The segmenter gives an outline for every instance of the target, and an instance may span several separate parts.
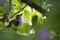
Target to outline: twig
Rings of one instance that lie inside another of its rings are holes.
[[[33,2],[32,2],[28,0],[20,0],[23,2],[27,4],[33,8],[34,8],[44,15],[45,15],[46,11],[40,6],[39,6]]]
[[[9,15],[10,9],[11,11],[12,0],[9,0],[9,4],[7,8],[6,13],[3,15]]]
[[[24,7],[12,15],[10,18],[14,18],[12,17],[14,16],[23,10],[24,10],[24,9],[27,5],[24,6]]]
[[[3,14],[3,18],[0,19],[0,20],[4,22],[6,20],[10,21],[9,20],[9,13],[11,9],[12,0],[9,0],[9,4],[4,15]]]

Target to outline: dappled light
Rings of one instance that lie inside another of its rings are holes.
[[[60,40],[60,0],[0,0],[0,40]]]

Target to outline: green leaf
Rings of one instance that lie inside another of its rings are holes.
[[[33,16],[32,17],[32,25],[36,25],[38,21],[38,17],[39,16],[35,15]]]
[[[30,29],[31,29],[31,26],[29,24],[25,23],[21,25],[19,29],[18,27],[17,33],[18,31],[18,34],[23,34],[21,35],[25,34],[28,34]]]
[[[24,18],[30,21],[31,21],[31,14],[26,10],[24,10],[24,15],[23,13]]]

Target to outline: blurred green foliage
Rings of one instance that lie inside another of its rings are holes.
[[[51,40],[60,40],[60,17],[59,19],[60,15],[60,7],[59,3],[60,5],[60,0],[30,0],[27,2],[31,1],[35,3],[36,5],[40,6],[47,11],[46,15],[47,15],[45,19],[42,18],[45,18],[42,16],[44,15],[38,12],[38,11],[33,8],[31,8],[31,7],[27,5],[24,10],[19,13],[20,15],[22,12],[24,21],[22,24],[23,25],[16,27],[13,23],[10,29],[8,30],[4,30],[4,29],[8,24],[8,22],[4,22],[4,23],[0,21],[0,40],[42,40],[38,38],[38,34],[39,36],[38,32],[39,33],[41,29],[46,28],[48,28],[49,32],[49,36],[50,34],[49,38],[46,39]],[[12,4],[11,9],[9,15],[10,16],[11,16],[25,6],[25,3],[22,3],[21,0],[12,0]],[[2,18],[6,11],[8,4],[8,0],[3,4],[5,5],[1,7],[0,5],[0,18]],[[16,15],[12,18],[9,19],[11,20],[15,19],[15,17]],[[28,0],[26,0],[26,1],[27,1]],[[0,4],[1,4],[1,3],[0,2]],[[30,22],[30,23],[29,24],[29,22]],[[30,24],[31,24],[31,25],[30,26]]]

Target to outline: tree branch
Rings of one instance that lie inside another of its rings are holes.
[[[23,10],[24,10],[24,9],[27,5],[24,6],[24,7],[12,15],[10,18],[14,18],[12,17],[14,16]]]
[[[3,15],[9,15],[10,9],[11,11],[12,0],[9,0],[9,4],[7,8],[6,13]]]
[[[34,8],[44,15],[45,15],[46,11],[41,7],[36,4],[35,3],[28,0],[20,0],[23,2],[27,4],[33,8]]]
[[[5,21],[5,20],[9,21],[9,13],[11,9],[12,0],[9,0],[9,3],[7,4],[9,4],[4,15],[3,14],[3,18],[0,19],[0,21],[6,22]]]

